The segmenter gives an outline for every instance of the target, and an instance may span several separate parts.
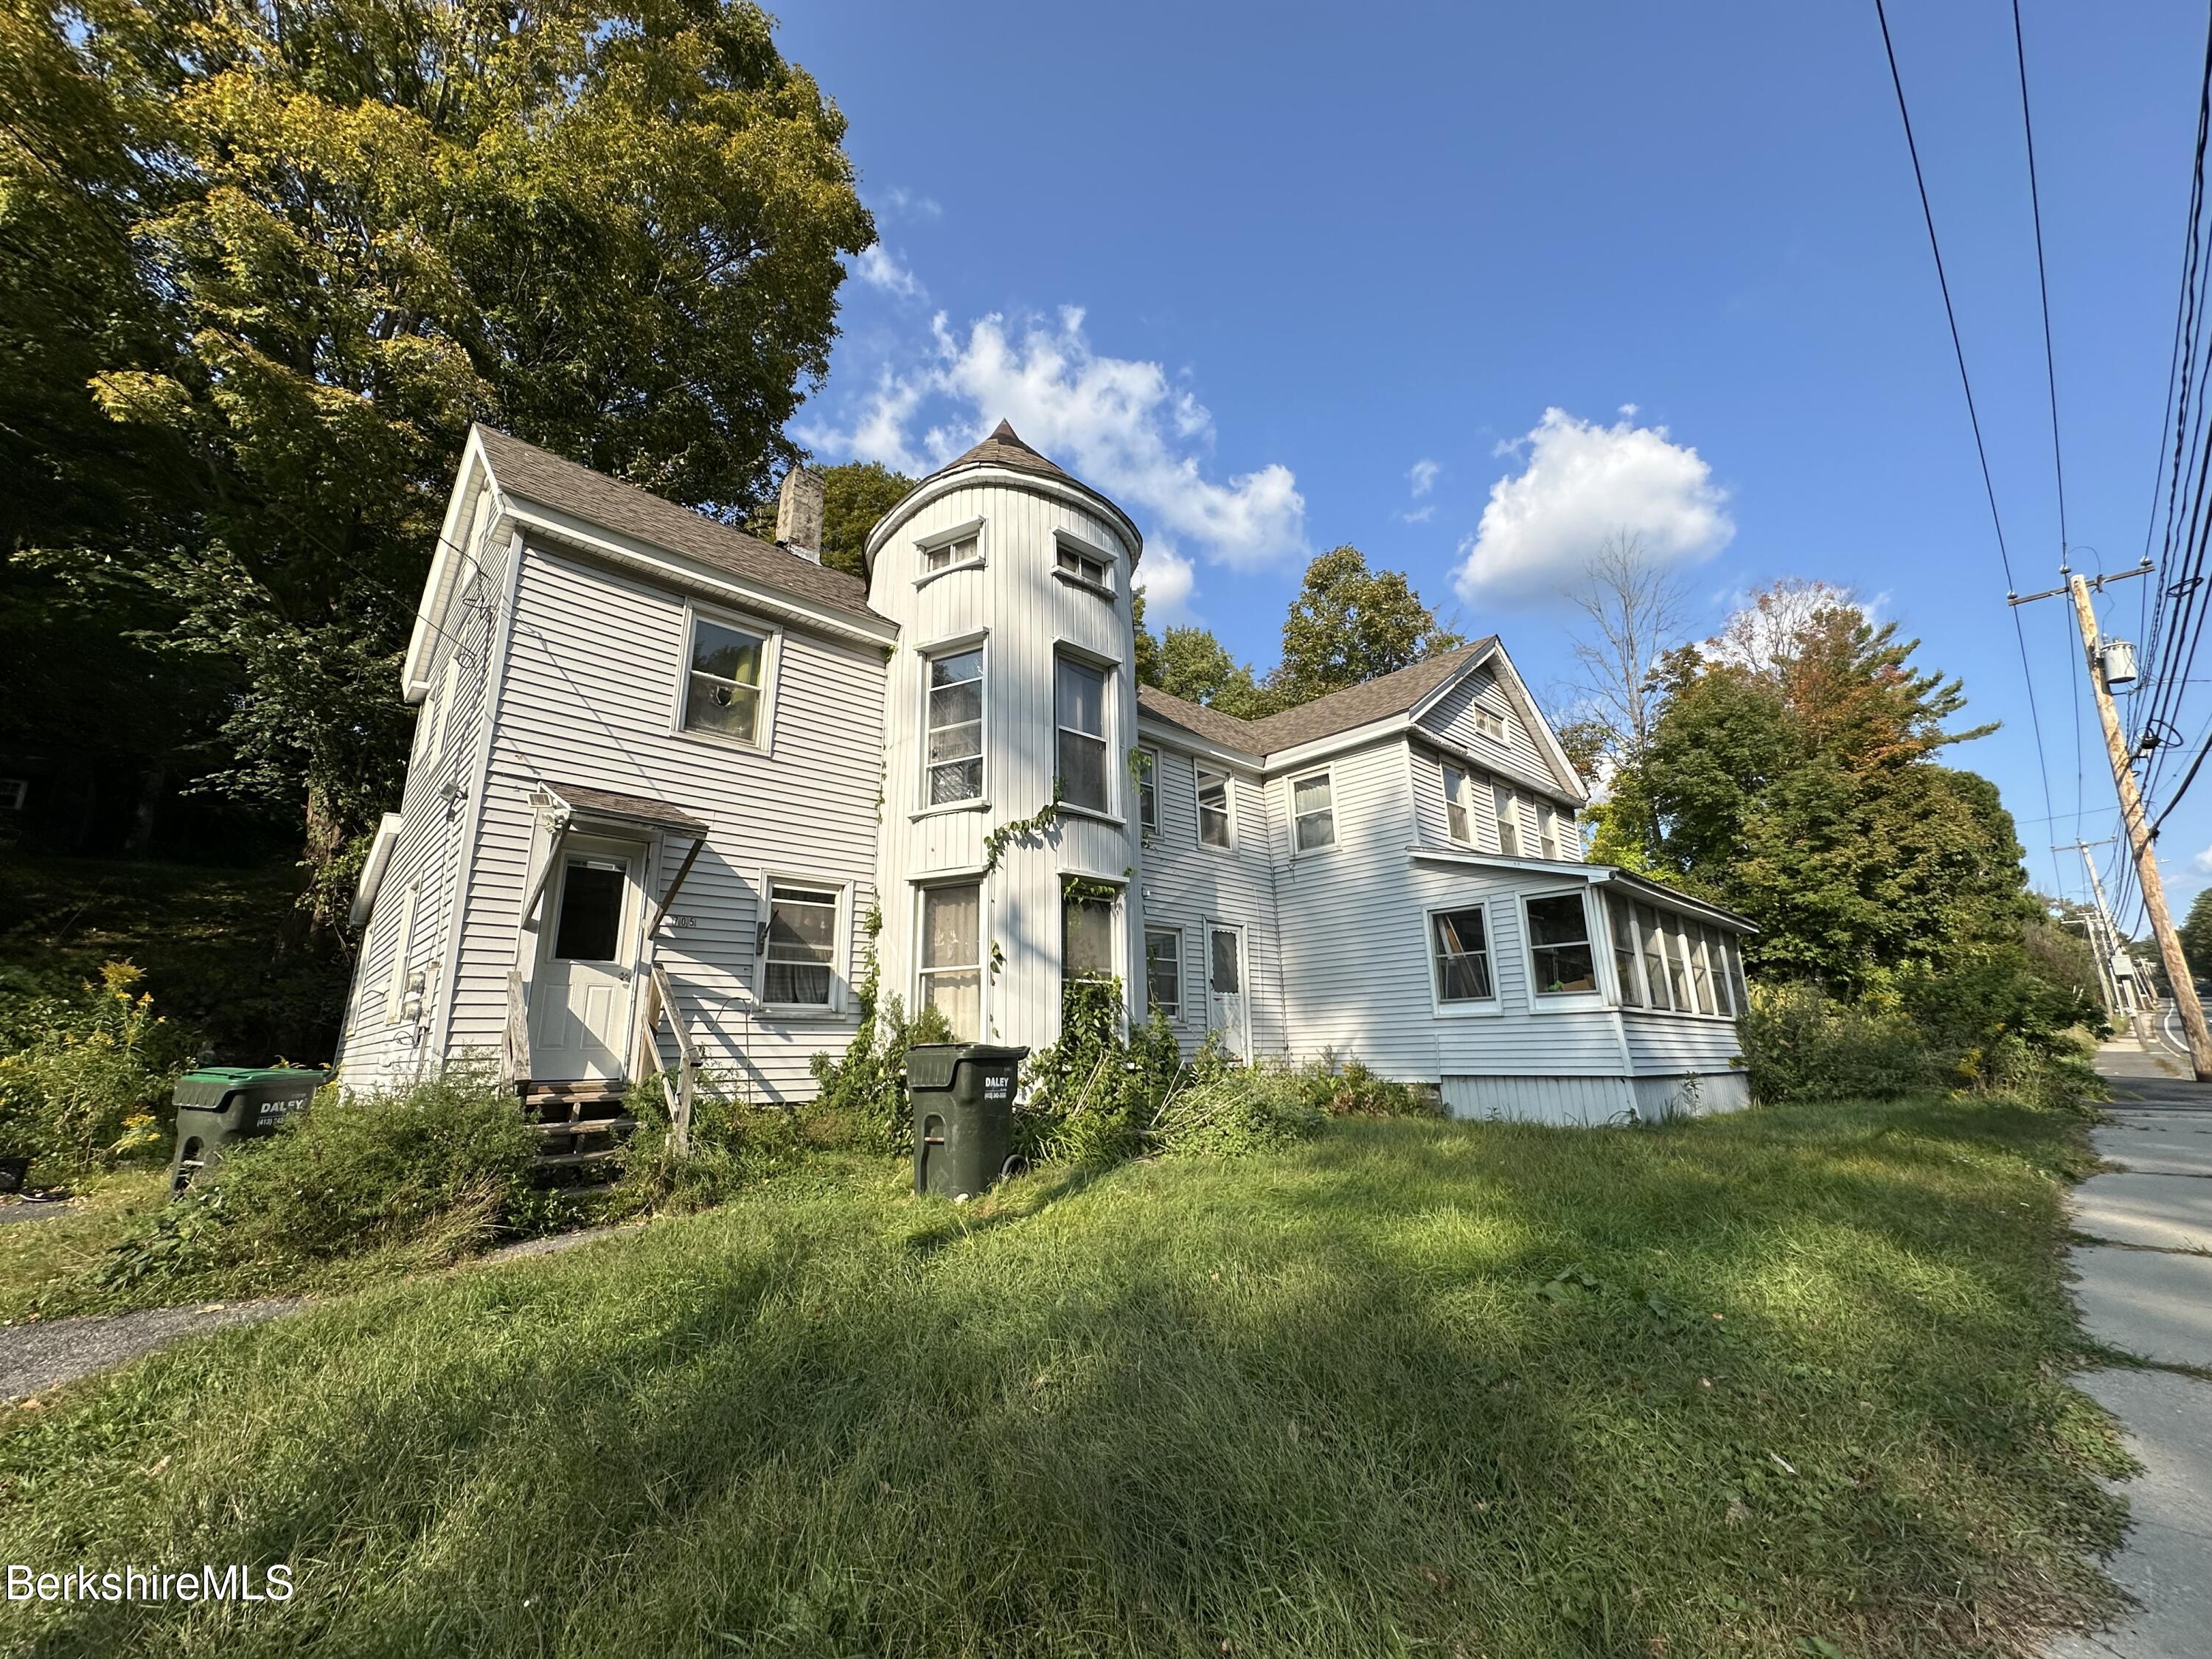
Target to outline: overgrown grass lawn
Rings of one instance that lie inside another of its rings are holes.
[[[1597,1133],[1401,1121],[1349,1123],[1289,1154],[1030,1177],[970,1207],[914,1199],[892,1165],[819,1161],[724,1208],[565,1255],[386,1287],[173,1350],[0,1421],[0,1560],[42,1567],[293,1562],[301,1588],[287,1605],[0,1607],[0,1650],[43,1654],[1083,1655],[1935,1655],[2024,1652],[2039,1628],[2096,1613],[2112,1594],[2077,1553],[2112,1541],[2118,1515],[2089,1476],[2121,1462],[2105,1419],[2063,1380],[2080,1343],[2060,1291],[2063,1181],[2087,1166],[2077,1123],[2007,1107],[1911,1103],[1779,1109],[1649,1131]]]

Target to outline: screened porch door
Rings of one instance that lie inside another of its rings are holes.
[[[562,866],[547,900],[550,924],[541,929],[541,957],[531,994],[532,1072],[536,1081],[577,1081],[620,1079],[627,1071],[644,852],[635,844],[572,839],[562,851]]]
[[[1248,1002],[1245,981],[1243,929],[1231,925],[1210,923],[1207,930],[1208,945],[1209,1029],[1220,1035],[1229,1052],[1243,1060],[1250,1058]]]

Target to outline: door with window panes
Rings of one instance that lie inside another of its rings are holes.
[[[1208,927],[1209,1030],[1219,1034],[1228,1051],[1241,1060],[1250,1058],[1249,1020],[1243,928],[1218,922]]]
[[[629,843],[571,839],[561,849],[562,867],[548,887],[538,965],[530,995],[532,1073],[536,1079],[574,1081],[618,1079],[625,1074],[629,1042],[644,848]]]

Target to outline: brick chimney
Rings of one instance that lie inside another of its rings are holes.
[[[795,465],[786,472],[780,490],[776,526],[776,541],[788,550],[818,563],[821,560],[826,484],[819,474]]]

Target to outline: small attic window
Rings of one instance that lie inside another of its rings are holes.
[[[1473,706],[1472,715],[1475,727],[1480,734],[1502,744],[1509,743],[1510,726],[1509,717],[1478,703]]]
[[[1058,548],[1056,565],[1058,571],[1087,586],[1110,591],[1112,567],[1108,561],[1062,543]]]
[[[927,548],[923,551],[924,569],[933,572],[949,568],[957,564],[970,562],[978,556],[979,538],[971,534],[963,538]]]
[[[924,538],[916,544],[921,571],[916,584],[927,582],[943,572],[981,563],[984,521],[979,518]]]

